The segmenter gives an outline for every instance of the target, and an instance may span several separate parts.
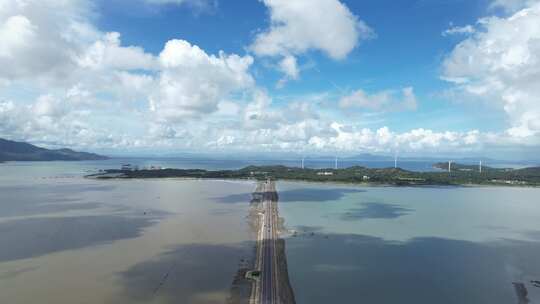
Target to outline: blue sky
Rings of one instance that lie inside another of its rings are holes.
[[[0,50],[0,63],[7,67],[0,75],[0,136],[51,146],[66,146],[97,151],[169,153],[191,151],[232,152],[310,151],[314,153],[393,153],[477,155],[511,158],[534,158],[540,147],[540,92],[531,84],[538,80],[540,33],[532,28],[539,24],[540,3],[530,0],[417,0],[413,1],[277,0],[228,1],[220,0],[138,0],[134,1],[38,0],[11,1],[0,1],[0,39],[7,42]]]

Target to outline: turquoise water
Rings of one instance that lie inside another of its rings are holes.
[[[280,213],[292,234],[286,238],[289,273],[298,303],[519,303],[511,282],[525,282],[531,303],[540,300],[539,289],[530,284],[530,280],[538,280],[540,274],[540,188],[456,187],[397,188],[393,187],[363,187],[283,182],[278,185],[280,193]]]

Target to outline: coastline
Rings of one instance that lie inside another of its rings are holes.
[[[450,188],[455,187],[500,187],[523,188],[540,188],[540,184],[517,184],[495,183],[454,183],[450,184],[444,183],[421,183],[423,184],[408,183],[369,182],[342,181],[336,180],[317,180],[297,178],[275,178],[279,181],[292,182],[300,182],[312,184],[352,186],[363,187],[409,187],[413,188],[436,187],[446,187]],[[117,176],[99,176],[94,174],[83,176],[86,178],[100,180],[152,180],[156,179],[167,180],[205,180],[228,181],[248,182],[249,181],[255,182],[259,179],[251,177],[233,177],[229,178],[221,177],[185,177],[181,176],[173,177],[139,177]]]

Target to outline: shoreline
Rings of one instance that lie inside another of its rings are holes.
[[[358,182],[335,181],[331,180],[325,181],[318,181],[306,179],[296,179],[276,178],[276,181],[305,183],[310,184],[333,185],[365,187],[382,187],[411,188],[427,188],[431,187],[452,188],[498,187],[519,188],[540,188],[540,185],[532,184],[518,184],[490,183],[482,184],[478,183],[462,184],[398,184],[388,183],[366,182]],[[194,177],[104,177],[88,176],[83,176],[83,178],[98,180],[167,180],[195,180],[218,181],[255,182],[259,181],[255,178],[242,178],[238,177],[232,178],[216,178]]]

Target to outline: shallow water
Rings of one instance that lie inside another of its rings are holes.
[[[70,163],[11,166],[8,171],[0,166],[0,303],[223,303],[229,295],[229,288],[240,263],[253,255],[253,243],[251,234],[245,218],[248,211],[249,196],[239,196],[239,201],[224,203],[220,197],[251,192],[255,185],[249,182],[211,181],[169,179],[163,180],[114,180],[102,181],[83,179],[81,175],[87,163]]]
[[[540,279],[540,188],[508,188],[486,187],[478,188],[444,187],[411,188],[383,187],[354,187],[318,184],[281,182],[277,185],[280,195],[280,214],[289,228],[297,232],[286,239],[289,274],[298,303],[519,303],[511,283],[515,281],[526,283],[532,303],[540,303],[540,290],[528,282]]]
[[[246,219],[250,194],[254,187],[252,182],[168,179],[154,180],[89,180],[81,177],[86,172],[118,165],[119,159],[104,162],[0,163],[0,303],[223,303],[229,294],[230,285],[240,263],[253,256],[253,242]],[[280,215],[285,218],[285,225],[298,233],[285,236],[290,279],[298,303],[518,303],[511,282],[526,282],[531,303],[538,303],[540,288],[533,287],[528,281],[540,279],[540,188],[458,187],[359,187],[330,184],[279,182]],[[207,162],[208,168],[234,166],[230,164]],[[140,161],[147,164],[161,165],[154,160]],[[201,164],[191,164],[182,167],[196,167]]]

